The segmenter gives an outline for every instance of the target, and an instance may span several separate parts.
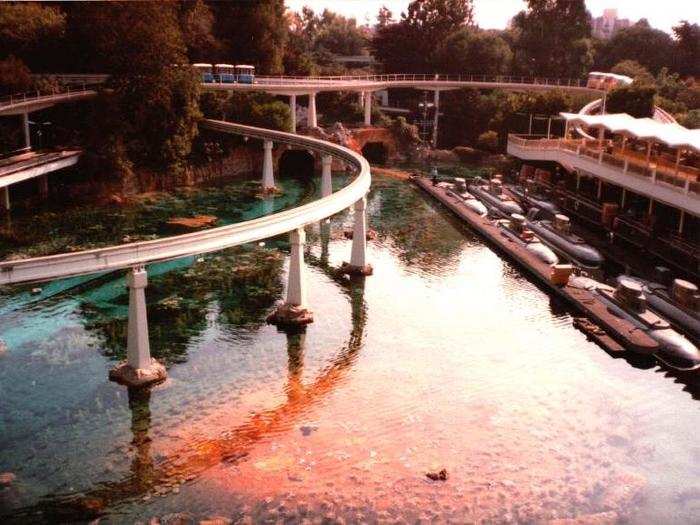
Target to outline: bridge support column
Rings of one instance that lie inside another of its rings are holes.
[[[264,150],[262,177],[262,189],[264,193],[272,192],[276,189],[275,185],[273,169],[273,161],[272,157],[273,141],[265,140],[263,144]]]
[[[5,212],[9,212],[11,207],[10,200],[10,191],[9,186],[5,186],[4,188],[0,188],[1,199],[0,202],[0,208]]]
[[[307,117],[307,124],[309,128],[313,128],[317,127],[316,99],[315,98],[316,93],[313,92],[308,94],[309,98]]]
[[[439,90],[436,89],[434,93],[434,107],[433,126],[433,130],[432,143],[434,148],[437,148],[438,132],[439,105]]]
[[[30,132],[29,127],[29,122],[28,113],[23,113],[22,118],[24,137],[24,150],[30,150],[31,148]]]
[[[321,194],[322,198],[331,195],[332,191],[332,157],[329,155],[323,155],[321,160],[322,162]]]
[[[143,266],[133,267],[127,278],[127,286],[129,290],[129,301],[127,347],[127,360],[111,370],[109,374],[109,379],[131,387],[144,386],[164,380],[167,374],[164,366],[151,357],[148,330],[147,311],[145,299],[145,289],[147,285],[147,272]]]
[[[296,129],[297,125],[296,120],[296,95],[290,95],[290,107],[291,125],[291,129],[292,133],[296,133]]]
[[[349,275],[371,275],[373,272],[373,268],[366,260],[367,232],[366,209],[366,196],[354,203],[354,224],[352,242],[351,258],[349,263],[345,262],[340,269],[341,272]]]
[[[364,126],[371,126],[371,118],[372,92],[364,92]]]
[[[313,314],[306,306],[306,288],[304,254],[304,248],[307,235],[302,227],[289,233],[291,249],[286,301],[267,317],[267,323],[285,327],[299,327],[313,322]]]
[[[365,94],[364,91],[359,91],[358,94],[358,105],[362,107],[364,104],[364,98]]]

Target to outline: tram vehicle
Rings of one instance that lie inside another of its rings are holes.
[[[634,80],[628,76],[611,73],[597,72],[591,72],[588,76],[587,87],[597,89],[602,89],[608,91],[621,85],[630,85]]]
[[[202,82],[205,83],[211,83],[216,82],[213,73],[213,68],[212,64],[206,63],[196,63],[191,66],[201,74]]]
[[[235,71],[236,80],[238,83],[249,84],[253,84],[255,79],[255,67],[251,65],[235,65],[234,71]]]
[[[215,73],[214,78],[220,83],[236,83],[235,66],[230,64],[215,64]]]

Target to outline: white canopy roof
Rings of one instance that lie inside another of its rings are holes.
[[[675,123],[661,123],[649,118],[636,118],[624,113],[616,114],[594,115],[576,114],[563,112],[559,114],[569,122],[595,128],[603,128],[613,133],[617,133],[638,139],[655,141],[666,145],[672,148],[688,148],[700,153],[700,130],[691,130]]]

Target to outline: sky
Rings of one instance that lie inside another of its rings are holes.
[[[587,7],[594,17],[601,16],[604,8],[617,8],[619,18],[629,18],[634,22],[641,18],[647,18],[652,26],[670,32],[672,27],[680,21],[685,19],[695,23],[700,23],[700,2],[696,0],[586,0]],[[401,11],[405,11],[410,0],[285,0],[287,7],[293,10],[299,10],[306,5],[319,12],[326,8],[346,16],[355,17],[359,23],[375,23],[378,9],[385,4],[397,18]],[[476,22],[481,27],[487,29],[504,29],[512,17],[525,7],[525,0],[474,0]]]

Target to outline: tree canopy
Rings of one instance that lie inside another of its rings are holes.
[[[591,17],[585,6],[585,0],[528,0],[527,10],[522,11],[513,18],[514,42],[514,67],[517,74],[531,76],[570,77],[577,78],[588,72],[593,61],[593,45],[591,39]]]
[[[674,50],[674,43],[670,35],[660,30],[652,28],[646,20],[642,19],[631,27],[620,30],[608,41],[604,43],[600,52],[597,65],[598,68],[605,70],[624,60],[634,60],[643,66],[653,74],[657,74],[662,68],[673,62]]]
[[[400,72],[433,73],[440,72],[440,43],[445,42],[455,32],[473,23],[473,0],[414,0],[409,4],[407,12],[402,14],[400,22],[380,24],[377,28],[372,44],[375,56],[381,61],[388,72]]]

